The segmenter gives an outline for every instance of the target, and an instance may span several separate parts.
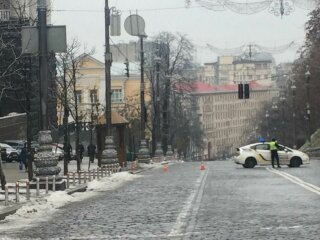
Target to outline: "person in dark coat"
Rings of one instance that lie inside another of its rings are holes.
[[[83,158],[84,147],[82,143],[80,143],[78,147],[79,154],[80,158],[81,163]]]
[[[87,149],[90,162],[92,163],[94,162],[94,158],[96,151],[96,147],[95,145],[91,143],[91,144],[88,145]]]
[[[26,173],[27,171],[27,148],[25,144],[24,146],[21,150],[20,157],[20,170],[23,170],[23,165],[25,168]]]
[[[65,150],[66,157],[68,162],[70,162],[71,159],[72,147],[70,143],[67,143],[69,144],[65,144],[67,145],[63,147],[64,152]]]

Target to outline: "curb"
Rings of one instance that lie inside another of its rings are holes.
[[[0,211],[0,220],[3,220],[8,216],[13,214],[25,204],[23,203],[18,203],[20,204],[15,204],[11,206],[9,206]],[[80,192],[85,192],[87,188],[87,184],[83,184],[74,188],[65,190],[65,191],[68,195],[72,195],[73,193]]]
[[[8,215],[12,215],[13,214],[24,205],[22,204],[15,204],[15,205],[7,207],[1,211],[0,212],[0,220],[4,220]]]
[[[129,173],[133,174],[137,174],[143,172],[154,168],[153,165],[152,167],[138,170],[134,171],[129,171]]]

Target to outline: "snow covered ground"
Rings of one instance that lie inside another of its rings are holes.
[[[97,195],[103,191],[106,191],[118,188],[125,183],[141,177],[141,175],[136,175],[126,171],[115,173],[108,177],[104,177],[97,181],[97,179],[87,183],[87,190],[84,192],[77,192],[69,196],[65,191],[48,192],[50,193],[45,194],[45,190],[40,190],[40,197],[36,197],[36,191],[31,188],[31,200],[27,202],[25,194],[20,194],[20,201],[23,205],[15,214],[7,216],[4,221],[0,221],[0,231],[6,229],[5,230],[35,225],[40,221],[44,221],[52,216],[53,213],[59,210],[59,208],[67,204],[81,201]],[[162,163],[140,164],[136,170],[142,170],[151,168],[156,169],[162,169],[164,164],[168,164],[168,162],[160,162]],[[76,171],[76,162],[72,161],[68,166],[69,172]],[[89,162],[87,158],[85,158],[82,163],[81,170],[87,170]],[[11,199],[10,204],[12,207],[16,195],[12,194],[8,197]],[[92,162],[89,169],[97,169],[97,164]],[[3,201],[0,206],[0,210],[6,207]],[[63,168],[63,162],[59,162],[60,167]],[[131,166],[131,163],[128,164],[128,170]],[[19,191],[25,192],[24,188]],[[0,197],[5,198],[2,194]]]

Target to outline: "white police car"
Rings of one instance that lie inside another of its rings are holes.
[[[248,168],[252,168],[256,165],[271,165],[271,153],[269,144],[265,142],[266,143],[256,143],[237,148],[237,155],[234,160],[236,164],[242,164],[243,167]],[[296,150],[290,148],[279,144],[278,154],[279,158],[280,165],[287,165],[291,167],[299,167],[303,164],[309,164],[310,162],[309,157],[306,153]]]

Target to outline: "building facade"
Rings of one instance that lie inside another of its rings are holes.
[[[29,112],[30,130],[31,134],[35,139],[40,127],[40,96],[39,73],[39,60],[37,56],[33,55],[21,55],[21,27],[26,26],[35,25],[37,2],[36,0],[0,0],[0,37],[2,41],[0,48],[0,79],[0,90],[2,93],[0,101],[0,116],[5,116],[12,112],[21,113]],[[49,63],[48,70],[49,88],[48,95],[48,115],[49,127],[56,128],[57,123],[56,98],[53,93],[55,92],[55,62],[56,60],[54,54],[50,54],[48,62]],[[50,22],[50,14],[48,14],[48,22]],[[49,4],[51,1],[47,1]]]
[[[91,56],[83,54],[78,70],[78,78],[76,82],[76,93],[78,105],[78,113],[82,122],[91,122],[93,116],[95,118],[98,116],[103,114],[105,107],[105,64]],[[130,78],[127,77],[124,70],[125,66],[123,63],[119,63],[113,62],[111,69],[111,93],[112,110],[120,113],[123,117],[130,118],[140,118],[140,81],[139,64],[131,64],[130,73]],[[146,102],[150,101],[150,95],[149,91],[150,85],[149,81],[145,78],[145,100]],[[62,124],[64,111],[62,104],[58,104],[58,120],[60,125]],[[70,115],[69,122],[74,121]]]
[[[0,20],[3,21],[8,21],[12,19],[17,19],[23,17],[29,19],[32,23],[37,17],[37,4],[38,0],[0,0]],[[51,21],[51,15],[50,11],[48,11],[47,18],[47,22],[50,23]],[[49,10],[51,7],[52,1],[50,0],[46,0],[47,6]]]
[[[250,99],[238,99],[237,85],[212,86],[198,82],[195,89],[197,89],[191,94],[196,98],[198,113],[205,137],[204,141],[205,143],[203,155],[207,155],[211,159],[215,159],[230,156],[236,154],[236,148],[243,145],[248,144],[252,141],[257,140],[259,135],[258,129],[259,123],[259,115],[265,104],[272,101],[272,98],[277,95],[277,91],[265,87],[255,83],[250,83]]]
[[[274,60],[271,54],[265,53],[257,53],[250,57],[244,55],[236,56],[219,56],[217,62],[210,63],[206,63],[199,69],[198,78],[200,81],[208,84],[217,85],[235,84],[242,83],[248,83],[252,81],[258,81],[262,85],[269,85],[273,80],[273,76],[275,72],[275,67]]]

